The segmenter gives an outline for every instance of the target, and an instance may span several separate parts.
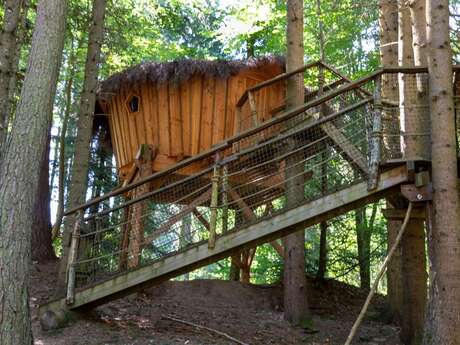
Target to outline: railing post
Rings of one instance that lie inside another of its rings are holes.
[[[222,225],[222,231],[223,233],[227,232],[228,228],[228,186],[229,188],[228,181],[228,169],[227,165],[223,165],[222,170],[222,220],[223,224]]]
[[[372,190],[377,188],[379,173],[379,167],[381,156],[382,132],[382,121],[381,114],[382,110],[381,99],[381,75],[378,75],[375,80],[374,101],[374,107],[372,123],[372,134],[369,147],[370,149],[369,170],[368,175],[368,190]]]
[[[219,177],[220,165],[217,159],[214,166],[213,175],[211,179],[212,186],[211,195],[211,203],[210,207],[211,211],[210,220],[210,224],[208,244],[208,248],[212,250],[215,246],[216,238],[217,212],[218,203],[219,189],[219,183],[220,175]]]
[[[74,304],[75,288],[75,279],[76,274],[75,263],[77,259],[78,253],[78,249],[80,240],[81,226],[83,219],[83,212],[79,211],[77,214],[74,229],[72,233],[71,243],[68,262],[67,267],[68,276],[67,277],[67,283],[66,304]]]

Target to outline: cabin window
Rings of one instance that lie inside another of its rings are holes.
[[[135,113],[139,111],[140,104],[140,100],[138,96],[133,95],[129,97],[127,101],[127,106],[130,113]]]

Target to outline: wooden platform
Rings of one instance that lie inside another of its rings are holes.
[[[65,309],[79,309],[93,307],[132,293],[140,289],[156,284],[214,262],[231,255],[234,251],[271,241],[285,236],[296,229],[293,225],[302,224],[307,227],[329,219],[382,198],[386,193],[390,193],[401,184],[408,181],[408,177],[405,164],[392,168],[382,173],[377,188],[369,193],[367,186],[367,180],[349,187],[280,214],[245,228],[230,232],[218,238],[214,249],[209,249],[207,242],[191,247],[185,251],[148,266],[142,267],[75,293],[75,303],[69,306],[65,304],[65,299],[55,300],[41,306],[39,311],[40,315],[48,311],[53,311]]]

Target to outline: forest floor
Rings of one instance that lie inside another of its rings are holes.
[[[282,306],[282,287],[250,285],[237,282],[214,280],[171,281],[100,307],[75,321],[68,327],[47,332],[41,330],[37,316],[38,306],[53,294],[55,283],[55,264],[40,265],[36,264],[32,268],[30,279],[30,296],[33,309],[33,331],[36,345],[171,345],[175,344],[194,345],[224,345],[236,343],[211,332],[164,318],[169,316],[221,331],[245,343],[263,345],[273,344],[282,345],[305,344],[317,345],[330,344],[343,344],[366,297],[366,291],[331,280],[319,285],[309,280],[309,302],[313,314],[314,330],[308,332],[302,329],[290,327],[283,319]],[[359,330],[354,344],[381,345],[399,345],[398,335],[399,329],[383,320],[385,300],[383,296],[376,296],[363,324]]]

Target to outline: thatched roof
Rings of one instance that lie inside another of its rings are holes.
[[[122,87],[132,87],[149,81],[157,84],[169,82],[172,83],[179,83],[189,79],[195,75],[203,75],[220,78],[225,78],[238,73],[244,70],[257,68],[269,64],[274,64],[284,66],[284,58],[279,56],[268,56],[260,58],[253,58],[245,60],[218,60],[214,61],[183,59],[170,62],[145,62],[113,75],[101,83],[98,90],[98,94],[101,98],[108,99],[119,92]]]

